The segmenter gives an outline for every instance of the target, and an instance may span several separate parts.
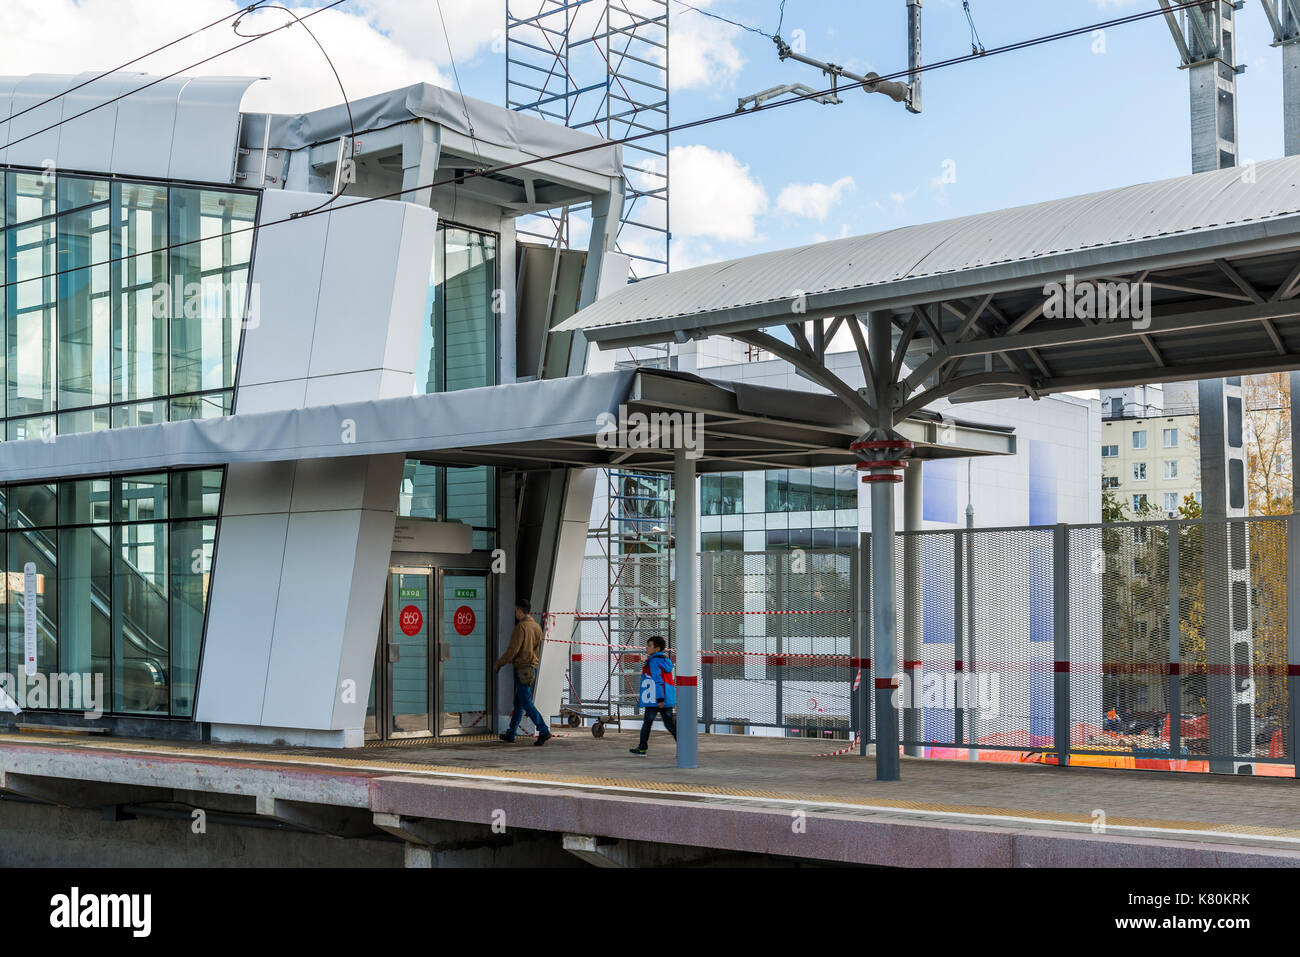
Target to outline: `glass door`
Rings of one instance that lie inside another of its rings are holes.
[[[491,575],[480,571],[445,571],[439,572],[441,608],[434,674],[437,706],[439,715],[438,734],[484,733],[491,730],[488,711],[490,707],[491,599],[490,591]]]
[[[427,567],[392,567],[389,573],[366,719],[367,737],[384,739],[432,733],[430,634],[434,631],[436,600],[432,587],[436,571]]]

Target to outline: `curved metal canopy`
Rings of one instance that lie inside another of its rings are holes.
[[[898,381],[891,392],[894,417],[907,415],[942,396],[962,401],[1300,368],[1300,156],[1223,170],[733,260],[645,280],[598,301],[561,324],[556,331],[579,331],[604,349],[723,334],[764,348],[791,362],[871,421],[877,389],[860,324],[871,311],[893,314],[895,353],[882,368]],[[1122,318],[1092,309],[1056,311],[1049,285],[1070,283],[1137,293],[1130,308],[1150,306],[1149,314]],[[830,375],[824,363],[826,345],[845,326],[854,335],[870,388],[861,393]]]

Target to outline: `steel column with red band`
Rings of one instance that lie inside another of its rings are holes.
[[[851,443],[850,450],[856,453],[863,460],[856,465],[857,470],[864,473],[862,477],[862,483],[896,483],[902,481],[901,471],[909,466],[905,457],[914,449],[913,443],[905,439],[862,439]]]

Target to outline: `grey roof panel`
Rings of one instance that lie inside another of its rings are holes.
[[[1244,241],[1300,236],[1300,157],[1288,157],[1245,168],[1210,172],[784,250],[770,252],[650,278],[605,297],[564,322],[556,331],[588,330],[592,339],[632,338],[642,326],[675,319],[700,319],[691,325],[704,331],[733,317],[736,309],[747,309],[746,317],[762,314],[775,324],[794,295],[806,294],[810,314],[823,296],[828,309],[850,300],[884,307],[901,293],[891,285],[908,282],[908,293],[962,289],[967,282],[1059,276],[1076,268],[1097,271],[1159,252],[1188,253],[1191,262],[1198,247],[1221,247],[1229,230]]]
[[[420,83],[364,98],[351,103],[351,120],[358,132],[378,130],[417,118],[433,121],[446,129],[535,158],[572,150],[585,150],[557,161],[566,166],[612,177],[622,175],[621,149],[599,137],[558,125],[530,114],[509,109],[427,83]],[[351,129],[347,107],[338,105],[300,115],[272,115],[270,141],[273,147],[294,150],[334,140]]]

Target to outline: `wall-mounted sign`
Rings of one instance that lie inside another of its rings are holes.
[[[24,632],[24,668],[26,676],[34,676],[37,672],[37,649],[36,626],[37,602],[37,577],[35,563],[29,562],[24,565],[24,606],[23,610]]]
[[[422,613],[416,605],[407,605],[401,611],[399,617],[399,627],[406,636],[413,636],[419,633],[423,625]]]

